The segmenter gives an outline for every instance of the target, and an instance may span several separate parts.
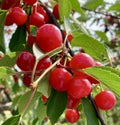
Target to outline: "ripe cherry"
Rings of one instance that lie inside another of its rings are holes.
[[[35,13],[33,12],[37,12],[43,15],[44,17],[44,21],[47,22],[49,21],[49,18],[46,12],[43,7],[39,4],[35,5],[33,5],[33,11],[31,12]]]
[[[74,109],[67,109],[65,115],[65,119],[70,123],[74,123],[78,121],[80,117],[80,112],[78,110]]]
[[[49,52],[61,46],[62,44],[63,39],[62,41],[62,35],[60,31],[55,25],[51,24],[44,24],[44,25],[40,27],[37,31],[36,39],[36,43],[40,49],[44,52]]]
[[[73,56],[70,62],[70,67],[73,68],[78,69],[76,70],[73,70],[72,71],[73,73],[78,76],[84,77],[88,76],[84,73],[79,71],[76,71],[79,70],[80,70],[90,67],[95,66],[95,62],[93,58],[89,55],[85,53],[77,53],[77,54]]]
[[[59,20],[59,4],[56,4],[53,8],[53,14],[57,20],[58,18]]]
[[[76,99],[71,97],[72,96],[68,96],[67,108],[72,109],[77,109],[77,108],[80,103],[80,99]]]
[[[87,78],[90,82],[92,84],[99,84],[101,82],[95,78],[91,76],[88,76]]]
[[[98,108],[102,109],[103,110],[108,110],[113,108],[116,102],[116,98],[113,92],[112,92],[108,90],[105,90],[101,92],[95,96],[94,100]]]
[[[48,100],[48,98],[44,95],[42,95],[42,100],[45,104]]]
[[[45,24],[44,16],[41,14],[37,12],[33,13],[32,13],[29,18],[29,21],[30,25],[35,25],[33,26],[39,27],[43,25],[44,24]]]
[[[49,82],[50,84],[55,90],[60,91],[66,91],[68,87],[68,83],[69,85],[68,81],[72,76],[66,69],[62,68],[57,68],[53,70],[50,75]]]
[[[5,10],[7,10],[13,7],[19,7],[20,5],[20,0],[2,0],[2,7],[1,8]]]
[[[71,42],[73,38],[72,34],[68,34],[67,38],[69,42]],[[65,36],[66,36],[66,31],[63,31]]]
[[[31,82],[31,74],[24,74],[23,79],[23,84],[27,87],[29,88],[31,85],[30,86]]]
[[[15,25],[21,25],[25,24],[27,20],[27,16],[26,12],[22,9],[18,7],[14,7],[13,9],[12,7],[11,14],[12,12],[11,16],[11,20],[15,23],[17,24]]]
[[[33,35],[28,34],[27,41],[27,45],[30,47],[34,46],[33,45],[36,41],[36,36],[31,36]]]
[[[32,5],[38,1],[36,0],[23,0],[26,4],[31,5]]]
[[[39,61],[37,66],[36,69],[37,72],[40,72],[46,69],[52,64],[52,60],[47,56],[45,57]],[[36,75],[40,75],[40,73],[36,73]]]
[[[68,95],[69,95],[73,98],[78,99],[82,98],[90,94],[90,93],[92,89],[91,83],[89,82],[90,81],[84,78],[81,78],[77,76],[75,77],[74,77],[70,79],[69,78],[68,85],[69,83],[68,90]]]
[[[24,51],[20,53],[19,54],[16,61],[17,66],[22,70],[27,71],[32,70],[34,66],[35,62],[35,56],[31,53],[28,51]]]

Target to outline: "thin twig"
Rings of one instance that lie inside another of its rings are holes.
[[[96,114],[98,118],[101,123],[101,125],[106,125],[106,124],[103,119],[99,111],[99,110],[94,101],[91,94],[88,96],[88,97],[92,104],[95,110]]]

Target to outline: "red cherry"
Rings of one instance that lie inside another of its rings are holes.
[[[21,25],[25,24],[27,20],[27,16],[26,12],[22,9],[18,7],[13,7],[15,8],[12,8],[11,12],[12,13],[11,16],[12,14],[11,19],[15,24],[16,22],[16,25]]]
[[[30,87],[31,85],[30,86],[31,82],[31,74],[24,74],[23,79],[23,83],[26,87]]]
[[[68,34],[67,38],[69,42],[71,42],[73,38],[72,34]],[[66,31],[64,31],[64,35],[66,36]]]
[[[36,40],[36,42],[39,48],[44,52],[49,52],[61,46],[62,44],[63,39],[62,41],[62,35],[60,31],[55,25],[51,24],[44,24],[44,25],[40,27],[37,31]]]
[[[29,21],[30,25],[35,25],[33,26],[39,27],[43,25],[44,23],[45,25],[44,16],[43,15],[37,12],[33,13],[32,13],[29,18]]]
[[[19,7],[20,5],[20,0],[2,0],[2,7],[1,8],[5,10],[6,10],[13,7]]]
[[[33,46],[33,45],[36,41],[36,36],[33,36],[29,34],[27,40],[27,45],[31,47]]]
[[[0,52],[0,59],[4,58],[3,57],[3,56]]]
[[[71,97],[72,96],[68,96],[68,99],[67,108],[72,109],[77,109],[77,108],[80,103],[80,99],[76,99]]]
[[[11,20],[12,14],[11,10],[7,13],[6,18],[5,25],[8,26],[12,25],[14,23],[12,19]]]
[[[105,90],[101,92],[95,96],[94,100],[98,108],[102,109],[103,110],[107,110],[112,109],[115,105],[116,101],[116,97],[115,97],[114,93],[108,90]]]
[[[49,20],[49,18],[46,12],[43,7],[39,4],[35,5],[33,5],[33,13],[36,12],[37,12],[43,15],[44,17],[45,22],[48,22]]]
[[[60,91],[66,91],[68,87],[68,81],[72,76],[66,69],[62,68],[57,68],[53,70],[50,75],[49,82],[50,84],[55,90]]]
[[[51,59],[47,56],[45,57],[39,61],[37,66],[36,69],[37,72],[40,72],[48,68],[52,63]],[[39,75],[41,74],[37,73],[35,74]]]
[[[74,109],[67,109],[65,115],[65,119],[70,123],[74,123],[78,121],[80,117],[80,112],[78,110]]]
[[[56,4],[53,8],[53,14],[57,20],[58,18],[59,20],[59,4]]]
[[[13,75],[14,82],[17,83],[18,81],[18,76],[17,75]]]
[[[77,54],[73,56],[70,62],[70,67],[72,68],[76,68],[74,69],[80,70],[90,67],[95,66],[95,62],[93,58],[89,55],[85,53],[77,53]],[[74,70],[71,71],[75,74],[75,75],[83,77],[87,77],[87,75],[85,73]]]
[[[42,95],[42,100],[45,104],[48,100],[48,98],[46,96]]]
[[[35,58],[33,54],[27,51],[24,51],[20,53],[19,54],[16,61],[17,66],[22,70],[27,71],[32,70],[34,66],[35,62]]]
[[[84,78],[82,78],[75,76],[77,77],[71,78],[68,82],[69,86],[68,87],[68,95],[69,95],[73,98],[78,99],[82,98],[90,94],[90,93],[92,89],[91,83],[89,82],[90,81]]]
[[[88,76],[87,78],[90,82],[92,84],[99,84],[101,82],[99,81],[95,78],[91,76]]]
[[[32,5],[38,1],[36,0],[23,0],[26,4],[31,5]]]

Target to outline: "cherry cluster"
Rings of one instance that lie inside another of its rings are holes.
[[[82,71],[83,69],[95,66],[102,66],[104,65],[99,62],[95,61],[91,56],[86,53],[80,52],[77,53],[72,57],[66,55],[67,48],[66,46],[66,50],[64,53],[64,48],[62,53],[57,57],[61,58],[60,64],[55,67],[50,71],[49,82],[49,83],[54,90],[61,92],[67,92],[68,96],[68,100],[67,107],[65,115],[67,121],[71,123],[77,122],[78,121],[80,117],[80,113],[78,109],[79,104],[80,106],[80,101],[81,99],[87,97],[91,92],[92,94],[92,87],[94,84],[98,84],[101,82],[100,81],[93,77],[87,74]],[[10,8],[8,13],[7,14],[5,25],[9,26],[13,24],[14,23],[19,26],[26,24],[27,26],[27,31],[28,35],[27,40],[27,44],[32,47],[34,43],[38,46],[41,51],[45,53],[50,52],[56,49],[56,48],[64,46],[63,34],[62,34],[60,29],[56,26],[55,25],[50,23],[49,17],[44,9],[39,3],[35,4],[38,0],[23,0],[26,6],[27,5],[31,6],[31,13],[28,15],[24,9],[20,7],[20,0],[16,2],[14,1],[15,4],[9,5],[7,9]],[[25,86],[31,88],[32,73],[36,60],[36,59],[33,53],[27,50],[20,52],[19,54],[16,61],[17,66],[23,71],[26,73],[23,76],[23,82]],[[107,90],[104,90],[97,94],[94,98],[95,104],[96,102],[97,107],[103,110],[107,110],[111,109],[115,105],[116,99],[114,95],[111,91]],[[35,72],[34,77],[38,77],[48,68],[54,63],[54,60],[48,56],[46,56],[40,60],[39,61],[36,67],[36,71]],[[32,36],[30,32],[30,26],[33,25],[37,27],[37,31],[35,36]],[[58,4],[54,7],[53,12],[54,16],[55,14],[56,19],[59,19]],[[44,101],[47,102],[47,100],[44,95],[43,97],[42,95]],[[72,38],[71,34],[68,39],[70,42]],[[4,5],[7,4],[3,2],[3,6],[2,7],[6,9]],[[67,62],[64,58],[65,55],[67,59]],[[64,31],[64,35],[66,34]]]

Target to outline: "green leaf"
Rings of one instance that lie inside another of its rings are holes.
[[[104,0],[87,0],[87,1],[84,6],[84,8],[90,9],[94,10],[95,9],[104,2],[102,1]]]
[[[39,118],[39,122],[42,122],[47,115],[46,112],[47,108],[45,104],[44,105],[43,100],[42,102],[40,97],[36,111],[37,117]],[[41,115],[41,113],[42,113],[42,114]]]
[[[68,18],[70,14],[71,9],[71,5],[69,0],[58,0],[59,4],[59,8],[60,18],[61,22],[62,20],[63,22],[65,17]]]
[[[91,103],[87,98],[83,98],[82,100],[81,98],[81,101],[83,105],[84,110],[87,120],[87,125],[99,125],[99,122],[95,111]]]
[[[107,43],[109,43],[108,37],[107,37],[105,33],[100,31],[96,31],[96,33],[101,39],[102,40]]]
[[[60,116],[64,111],[66,107],[67,101],[67,93],[63,92],[58,92],[54,90],[53,90],[47,104],[47,115],[49,118],[52,124],[56,123],[58,120]]]
[[[15,51],[20,51],[25,50],[26,40],[26,27],[27,26],[24,25],[20,26],[17,28],[10,41],[9,47],[12,52]]]
[[[117,4],[114,4],[107,10],[110,11],[113,10],[111,11],[116,11],[120,12],[120,3],[115,3]]]
[[[90,68],[89,68],[82,70],[89,74],[91,75],[100,81],[117,95],[120,96],[120,71],[116,70],[112,68],[106,67],[92,67]]]
[[[19,115],[15,115],[17,116],[13,116],[5,121],[2,125],[19,125],[19,121],[21,116]]]
[[[38,89],[41,93],[47,97],[49,97],[51,92],[51,87],[49,83],[49,74],[47,74],[40,82],[38,85]]]
[[[77,0],[69,0],[71,3],[72,9],[80,13],[82,17],[85,17],[85,13],[84,12],[80,6],[80,2]]]
[[[19,52],[11,52],[7,54],[0,60],[0,66],[4,66],[11,67],[15,65],[16,64],[16,60],[18,53]]]
[[[0,52],[1,50],[4,54],[5,53],[5,49],[4,36],[4,25],[6,17],[6,15],[7,11],[3,10],[0,10]]]
[[[22,96],[21,97],[19,101],[18,108],[19,112],[21,113],[25,106],[28,101],[29,97],[30,97],[31,91],[29,91]],[[24,114],[28,112],[32,107],[35,103],[38,98],[40,97],[40,93],[38,92],[36,92],[31,101],[25,113]]]
[[[4,78],[2,79],[4,79],[10,75],[13,75],[11,74],[15,73],[11,68],[7,67],[0,67],[0,79]]]
[[[103,61],[104,59],[108,59],[108,56],[107,51],[103,44],[101,43],[97,40],[87,35],[83,34],[79,35],[78,37],[74,38],[73,39],[71,43],[72,46],[78,46],[82,47],[85,51],[87,53],[94,57],[96,60]]]
[[[64,25],[66,33],[69,34],[72,32],[69,19],[65,18],[64,19]]]

